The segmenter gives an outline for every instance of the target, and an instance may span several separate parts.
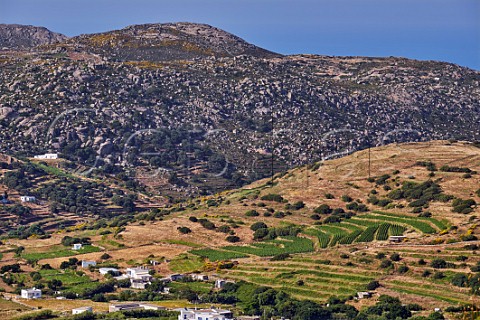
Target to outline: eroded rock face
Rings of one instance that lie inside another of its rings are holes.
[[[53,32],[43,27],[28,26],[13,24],[0,24],[0,49],[29,49],[40,45],[56,43],[66,40],[68,38],[61,34]]]

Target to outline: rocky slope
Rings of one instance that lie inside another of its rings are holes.
[[[210,26],[186,23],[133,26],[107,33],[75,37],[61,43],[39,47],[35,53],[5,53],[0,56],[0,126],[1,152],[29,156],[47,151],[62,152],[63,156],[95,170],[94,174],[116,174],[127,169],[136,178],[159,192],[211,192],[241,184],[293,166],[324,158],[334,157],[372,145],[380,145],[388,142],[456,138],[473,141],[480,139],[480,72],[447,63],[391,58],[332,57],[308,55],[281,56],[253,46],[234,36]]]
[[[50,44],[63,41],[67,39],[67,37],[61,34],[53,32],[43,27],[29,26],[14,24],[0,24],[0,49],[4,50],[9,49],[27,49],[46,44]]]
[[[67,44],[72,47],[101,54],[115,60],[126,61],[132,60],[139,61],[159,61],[189,59],[213,56],[220,57],[234,56],[244,54],[259,57],[273,57],[279,55],[255,46],[231,34],[217,28],[204,24],[180,23],[169,23],[165,24],[147,24],[130,26],[120,30],[96,34],[82,35],[71,39]]]

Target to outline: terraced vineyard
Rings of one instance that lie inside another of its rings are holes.
[[[312,259],[300,258],[286,261],[274,262],[243,263],[239,265],[234,269],[224,271],[228,277],[237,280],[244,280],[258,284],[281,289],[299,298],[320,301],[325,301],[334,292],[339,296],[346,297],[353,295],[358,291],[365,290],[366,285],[377,277],[381,275],[381,272],[374,270],[359,269],[358,267],[347,267],[336,265],[321,264]]]
[[[221,271],[225,276],[238,281],[242,280],[283,290],[300,299],[308,299],[323,302],[329,298],[332,292],[341,297],[348,297],[354,295],[359,291],[365,291],[368,283],[373,280],[380,280],[383,287],[391,293],[407,294],[413,299],[420,297],[426,297],[439,303],[458,304],[469,300],[471,296],[467,288],[453,287],[450,282],[455,272],[446,272],[446,278],[439,280],[421,277],[420,271],[410,272],[408,277],[396,276],[378,266],[380,261],[371,256],[360,254],[350,256],[347,264],[342,263],[342,259],[328,260],[315,260],[320,257],[314,254],[307,256],[297,256],[286,261],[272,261],[258,260],[254,262],[242,263],[232,269]],[[411,249],[399,249],[401,256],[407,259],[417,256],[429,259],[429,251],[421,252]],[[435,258],[435,251],[431,250],[431,256]],[[450,253],[444,253],[446,257],[450,256],[455,257]]]
[[[197,255],[201,257],[207,258],[211,261],[227,260],[239,258],[243,258],[247,257],[247,255],[236,252],[227,251],[223,250],[219,250],[207,248],[208,249],[199,249],[190,251],[191,254]]]
[[[374,211],[370,213],[356,216],[338,223],[316,226],[307,229],[304,233],[318,238],[320,247],[325,248],[341,244],[351,244],[357,242],[370,242],[376,240],[383,241],[387,240],[389,236],[397,236],[402,235],[408,229],[413,229],[422,233],[431,234],[447,229],[449,223],[432,218],[418,217],[378,211]]]
[[[207,258],[211,261],[225,260],[229,259],[242,258],[252,255],[262,257],[272,256],[284,253],[302,253],[314,251],[313,242],[307,238],[286,236],[278,239],[255,243],[245,246],[226,246],[219,249],[199,249],[190,251],[190,253]]]

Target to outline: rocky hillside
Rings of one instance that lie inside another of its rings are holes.
[[[53,32],[43,27],[29,26],[14,24],[0,24],[0,50],[16,49],[29,49],[41,45],[54,43],[63,41],[67,39],[67,37],[61,34]]]
[[[11,52],[0,55],[0,135],[2,152],[19,156],[30,156],[48,151],[58,152],[94,175],[114,175],[124,171],[156,192],[173,195],[210,192],[235,186],[301,164],[338,156],[373,145],[380,145],[388,142],[456,138],[473,141],[480,139],[480,72],[447,63],[390,58],[332,57],[308,55],[282,56],[263,50],[221,30],[209,26],[188,23],[140,25],[105,33],[75,37],[61,43],[38,47],[34,53]]]
[[[259,57],[274,57],[279,55],[255,46],[231,34],[217,28],[204,24],[180,23],[168,23],[166,24],[150,24],[130,26],[120,30],[96,34],[84,35],[73,38],[66,44],[71,47],[108,56],[114,60],[125,61],[162,61],[188,59],[200,58],[213,56],[218,57],[231,57],[244,54]]]

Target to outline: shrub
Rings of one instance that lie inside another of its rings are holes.
[[[349,202],[353,201],[353,198],[349,197],[351,196],[346,195],[342,195],[341,198],[342,201],[345,202]]]
[[[334,199],[335,198],[333,194],[329,193],[327,193],[326,195],[325,193],[325,198],[328,199]]]
[[[379,281],[375,280],[374,280],[370,282],[366,285],[366,289],[369,290],[374,290],[381,286],[380,285]]]
[[[279,212],[274,213],[273,217],[278,218],[283,218],[287,215],[283,212],[281,211],[277,211]]]
[[[333,210],[331,209],[329,205],[323,204],[314,209],[314,212],[318,214],[328,214],[332,213]]]
[[[456,198],[452,203],[453,208],[452,210],[453,212],[467,214],[472,212],[473,211],[472,206],[473,208],[476,204],[475,200],[471,199],[464,200],[462,199]]]
[[[269,229],[265,228],[260,228],[256,230],[255,229],[254,236],[254,240],[257,240],[265,238],[268,234],[269,233]]]
[[[432,216],[431,212],[427,211],[422,213],[421,213],[417,216],[419,217],[423,217],[428,218],[432,217]]]
[[[391,253],[390,259],[393,261],[400,261],[401,259],[400,255],[397,253],[393,253],[392,255]]]
[[[436,258],[432,260],[430,264],[431,266],[431,267],[439,269],[440,268],[445,268],[447,267],[447,263],[444,259],[438,258]]]
[[[177,229],[180,233],[185,234],[191,233],[192,232],[190,228],[182,226],[183,227],[177,227]]]
[[[473,241],[478,240],[477,236],[476,236],[472,234],[465,234],[460,237],[462,241]]]
[[[327,216],[329,217],[325,218],[324,223],[338,223],[342,221],[342,220],[339,216],[335,215],[331,215],[333,216]]]
[[[197,217],[193,216],[190,216],[189,219],[191,222],[197,222],[198,221]]]
[[[245,215],[245,216],[250,217],[259,216],[259,213],[255,210],[250,210],[246,212]]]
[[[473,171],[472,170],[468,168],[456,167],[451,167],[447,165],[442,165],[444,166],[440,167],[440,171],[447,172],[454,172],[469,173],[473,173]]]
[[[380,260],[385,258],[386,257],[385,253],[381,252],[378,252],[375,257],[378,259],[380,259]]]
[[[352,203],[348,203],[346,206],[347,209],[350,210],[358,212],[364,212],[368,211],[368,209],[364,204],[360,204],[356,202],[350,202]]]
[[[108,253],[104,253],[99,257],[103,260],[105,260],[111,258],[111,257]]]
[[[290,210],[299,210],[305,207],[305,205],[303,201],[298,201],[292,204],[287,204],[285,207],[285,209]]]
[[[480,261],[475,265],[470,267],[471,271],[474,272],[480,272]]]
[[[376,179],[375,182],[376,184],[381,185],[385,184],[386,182],[390,177],[390,175],[386,174],[385,174],[381,176]]]
[[[212,230],[216,228],[215,224],[210,221],[206,219],[200,219],[198,220],[203,227],[209,230]]]
[[[250,229],[253,231],[255,231],[259,229],[266,229],[269,227],[263,222],[257,222],[253,223],[250,227]]]
[[[433,279],[441,279],[445,278],[445,276],[443,272],[435,272],[433,275]]]
[[[233,243],[239,242],[240,240],[241,239],[237,236],[231,235],[232,236],[227,236],[226,239],[226,241]]]
[[[409,269],[407,265],[401,265],[400,267],[399,265],[398,271],[400,274],[404,274],[404,273],[408,272]]]
[[[224,233],[229,233],[231,230],[230,226],[226,225],[223,225],[219,227],[217,231]]]
[[[422,277],[426,277],[425,278],[430,276],[431,275],[431,271],[427,270],[424,270],[422,274]]]
[[[392,264],[391,260],[389,260],[385,259],[384,261],[383,259],[380,265],[380,268],[388,268],[392,266]]]
[[[451,283],[456,286],[461,287],[467,287],[468,285],[468,278],[465,274],[457,273],[452,278]]]

